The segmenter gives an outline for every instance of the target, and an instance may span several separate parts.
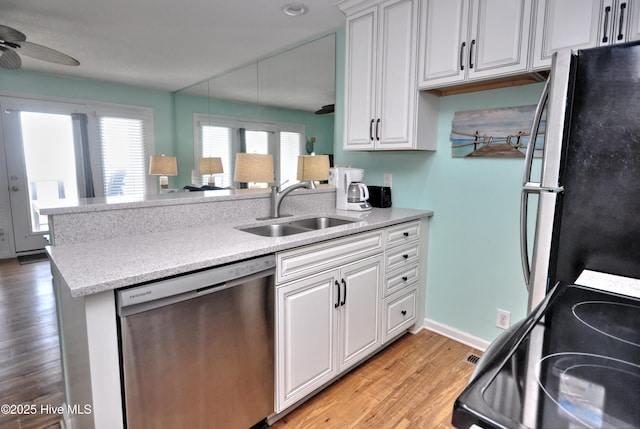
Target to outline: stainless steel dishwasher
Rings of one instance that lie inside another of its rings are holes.
[[[121,344],[122,373],[124,389],[126,424],[129,429],[146,428],[205,428],[246,429],[260,422],[274,412],[274,285],[275,257],[270,255],[117,291],[117,299]]]

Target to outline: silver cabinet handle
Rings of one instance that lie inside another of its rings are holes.
[[[530,137],[525,156],[523,179],[523,188],[521,192],[520,221],[520,246],[521,260],[523,272],[527,289],[530,290],[530,268],[528,250],[527,223],[528,223],[528,197],[529,193],[536,193],[535,186],[531,186],[531,174],[535,144],[538,135],[538,131],[542,117],[542,113],[547,102],[549,91],[550,79],[547,79],[541,96],[535,111],[532,127],[530,133]]]

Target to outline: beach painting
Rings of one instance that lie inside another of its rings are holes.
[[[450,138],[452,146],[452,157],[476,157],[523,158],[529,144],[531,127],[535,112],[536,105],[523,106],[456,112],[453,119]],[[546,112],[543,113],[534,148],[534,157],[541,157],[546,126]]]

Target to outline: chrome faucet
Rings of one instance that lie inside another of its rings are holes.
[[[285,189],[281,192],[279,186],[271,186],[270,212],[269,217],[272,218],[280,218],[280,206],[284,197],[288,195],[292,191],[299,188],[305,188],[310,189],[314,188],[313,183],[308,181],[303,181],[290,186]]]

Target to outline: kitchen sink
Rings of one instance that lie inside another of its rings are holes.
[[[354,220],[328,217],[316,217],[318,218],[303,219],[290,222],[289,224],[293,226],[305,228],[313,230],[322,229],[330,227],[343,225],[355,222]]]
[[[332,227],[356,222],[359,220],[353,219],[345,219],[329,217],[318,217],[305,219],[295,220],[286,223],[268,224],[244,228],[238,228],[239,230],[257,235],[269,237],[280,237]]]

